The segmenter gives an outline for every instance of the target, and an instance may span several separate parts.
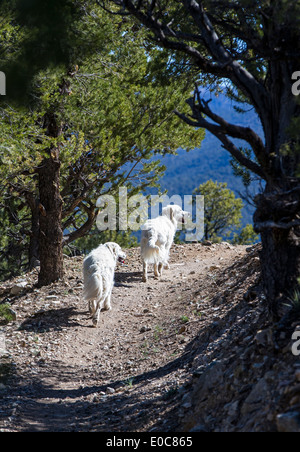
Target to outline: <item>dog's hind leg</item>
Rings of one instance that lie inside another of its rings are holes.
[[[162,276],[164,265],[163,267],[163,263],[159,263],[158,267],[158,271],[160,278]]]
[[[105,300],[104,302],[103,309],[108,311],[111,310],[111,303],[112,289],[109,294]]]
[[[154,267],[154,273],[156,278],[160,278],[162,276],[163,270],[163,264],[161,263],[157,264],[155,264]]]
[[[90,301],[89,302],[89,312],[91,316],[93,316],[96,309],[96,302],[97,304],[96,300],[92,300]]]
[[[92,317],[92,318],[93,325],[96,329],[99,324],[100,319],[101,307],[101,303],[100,301],[96,301],[94,302],[95,310]]]
[[[101,311],[100,302],[99,302],[92,317],[93,326],[96,328],[98,327],[100,319],[100,313]]]
[[[170,266],[168,260],[169,262],[170,256],[170,250],[171,246],[166,246],[166,250],[165,261],[163,265],[165,269],[170,269]]]
[[[143,282],[147,282],[148,280],[147,271],[148,273],[148,264],[145,262],[143,262]]]

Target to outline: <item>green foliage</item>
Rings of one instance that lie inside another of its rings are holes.
[[[20,105],[31,100],[30,92],[36,76],[41,71],[56,67],[60,64],[64,66],[70,64],[75,46],[79,45],[78,32],[78,24],[84,11],[84,5],[72,0],[2,0],[0,7],[1,19],[8,16],[11,40],[9,48],[10,52],[9,59],[5,54],[1,66],[7,76],[8,84],[8,99]]]
[[[193,194],[199,194],[204,196],[204,213],[205,229],[204,239],[208,240],[219,241],[221,236],[222,237],[230,236],[233,230],[239,227],[242,216],[241,211],[243,204],[241,199],[236,198],[233,192],[227,188],[227,183],[220,183],[210,180],[196,188]]]
[[[95,226],[89,233],[89,234],[73,242],[70,246],[65,248],[65,252],[70,255],[73,255],[74,253],[87,254],[93,249],[97,248],[101,244],[109,242],[115,242],[119,244],[122,248],[126,249],[138,246],[137,238],[132,235],[130,231],[105,231],[99,232]]]
[[[234,233],[233,243],[239,245],[250,245],[256,243],[259,239],[259,237],[255,232],[252,224],[248,224],[238,233]]]
[[[222,239],[229,238],[232,243],[239,245],[249,245],[258,241],[259,237],[254,231],[252,224],[247,224],[244,228],[239,231],[241,223],[243,203],[241,199],[235,197],[233,191],[229,190],[226,183],[220,183],[209,180],[198,187],[193,193],[204,195],[204,210],[205,232],[204,239],[220,243]]]
[[[3,303],[5,304],[0,304],[0,325],[2,324],[6,324],[14,320],[15,320],[15,315],[12,311],[11,309],[11,305],[8,303]]]
[[[252,181],[251,174],[251,172],[246,168],[240,164],[239,163],[236,159],[232,158],[230,162],[231,166],[232,166],[234,175],[241,178],[243,182],[243,183],[246,188],[250,186]],[[241,153],[247,157],[248,159],[253,158],[251,149],[246,149],[240,148]]]
[[[299,313],[300,311],[300,285],[296,286],[294,290],[291,292],[290,293],[288,297],[288,303],[285,304],[286,306],[291,307],[293,311]],[[298,279],[298,284],[299,284],[299,280]]]

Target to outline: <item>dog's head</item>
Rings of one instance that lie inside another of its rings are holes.
[[[120,246],[116,243],[112,242],[109,242],[105,244],[107,248],[108,248],[115,258],[117,262],[117,260],[121,263],[125,263],[126,255],[122,250]]]
[[[189,212],[183,211],[181,207],[177,205],[169,205],[161,210],[163,215],[168,217],[173,223],[174,219],[177,222],[184,224],[187,222],[190,217],[190,216]]]

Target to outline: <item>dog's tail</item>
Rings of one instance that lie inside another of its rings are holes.
[[[98,299],[100,299],[102,295],[103,291],[103,284],[101,276],[95,269],[85,268],[84,271],[84,285],[83,296],[86,301],[90,301]]]
[[[157,234],[152,234],[150,238],[149,239],[148,244],[149,248],[152,248],[154,250],[160,251],[160,249],[157,245],[156,242],[157,244]]]
[[[162,251],[158,245],[157,246],[157,241],[158,237],[156,231],[152,231],[146,235],[142,236],[141,245],[141,254],[143,261],[149,263],[149,264],[154,263],[152,264],[158,263],[162,261],[161,255]]]

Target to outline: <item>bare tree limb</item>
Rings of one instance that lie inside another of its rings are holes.
[[[257,175],[261,178],[266,180],[267,177],[263,169],[256,163],[246,157],[227,136],[224,130],[221,126],[213,124],[203,118],[200,112],[195,119],[194,117],[191,118],[175,110],[175,112],[178,116],[188,124],[194,127],[204,128],[210,132],[214,135],[220,140],[224,147],[240,164],[244,166]]]
[[[261,222],[255,222],[254,225],[254,230],[257,232],[262,232],[263,230],[270,229],[274,229],[289,230],[295,227],[300,226],[300,220],[297,220],[286,223],[282,222],[269,221]]]
[[[199,114],[203,113],[215,122],[221,126],[225,134],[237,139],[245,140],[252,148],[257,159],[259,163],[263,168],[267,168],[267,157],[265,151],[265,146],[261,138],[251,128],[235,125],[226,121],[226,120],[213,112],[209,107],[210,101],[206,101],[201,98],[199,90],[196,85],[195,96],[187,101],[193,111],[198,109]],[[197,105],[196,102],[196,98],[197,100]]]
[[[86,212],[88,217],[86,221],[80,228],[76,229],[69,234],[65,235],[63,238],[63,246],[65,246],[77,239],[87,234],[91,229],[93,227],[96,216],[96,207],[93,205],[88,206],[84,203],[81,203],[80,207]]]

